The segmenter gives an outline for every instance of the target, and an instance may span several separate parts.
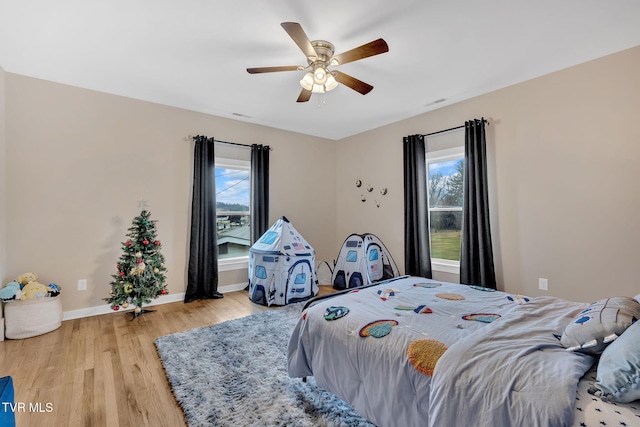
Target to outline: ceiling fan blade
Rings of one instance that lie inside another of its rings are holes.
[[[381,38],[361,46],[335,56],[330,61],[332,65],[340,65],[383,53],[388,52],[389,50],[387,43]]]
[[[331,71],[337,81],[342,84],[364,95],[370,92],[374,87],[364,82],[346,74],[339,71]]]
[[[306,102],[310,100],[312,93],[311,91],[303,88],[297,100],[297,102]]]
[[[247,72],[250,74],[265,73],[274,72],[289,71],[293,71],[301,69],[299,66],[278,66],[274,67],[267,67],[251,68],[247,68]]]
[[[284,29],[303,52],[307,58],[317,58],[317,54],[310,41],[308,37],[304,31],[299,23],[293,22],[284,22],[280,24]]]

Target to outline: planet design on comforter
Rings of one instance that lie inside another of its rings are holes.
[[[463,314],[462,319],[466,320],[470,320],[473,321],[473,320],[485,323],[490,323],[497,319],[501,317],[499,314],[487,313],[473,313],[475,314],[464,315]]]
[[[371,336],[375,338],[379,338],[383,337],[387,335],[391,332],[393,326],[398,325],[398,321],[394,320],[377,320],[366,325],[360,329],[359,336],[365,338]]]
[[[413,284],[413,287],[434,288],[442,285],[439,283],[417,283]]]
[[[342,306],[331,306],[326,308],[324,316],[325,320],[330,321],[336,320],[341,318],[345,316],[350,312],[349,308]]]
[[[456,293],[444,292],[446,293],[439,293],[435,295],[437,297],[442,299],[451,300],[465,300],[465,298],[463,295]]]
[[[447,347],[440,341],[433,339],[420,339],[412,342],[409,346],[407,351],[407,355],[411,364],[415,367],[414,368],[425,375],[432,376],[437,362],[447,349]]]

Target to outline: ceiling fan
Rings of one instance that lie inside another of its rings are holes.
[[[310,41],[299,23],[293,22],[285,22],[280,24],[307,57],[308,66],[284,66],[247,68],[247,73],[254,74],[287,71],[296,71],[310,69],[300,81],[302,90],[296,102],[307,102],[313,93],[324,93],[334,89],[340,83],[364,95],[370,92],[374,87],[351,76],[336,70],[330,70],[329,66],[337,66],[387,52],[389,50],[386,42],[381,38],[340,54],[334,56],[334,46],[330,42],[323,40]]]

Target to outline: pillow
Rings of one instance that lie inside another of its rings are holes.
[[[640,303],[631,297],[613,297],[592,303],[578,314],[565,328],[561,338],[562,345],[570,351],[580,351],[587,354],[596,355],[601,354],[608,344],[619,336],[640,317]]]
[[[606,348],[601,355],[597,370],[596,387],[600,391],[595,393],[604,400],[625,403],[640,399],[640,322],[636,322],[631,326],[617,339]]]

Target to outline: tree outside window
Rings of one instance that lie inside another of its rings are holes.
[[[456,149],[454,154],[440,155],[435,153],[427,157],[428,175],[428,194],[430,229],[431,255],[433,259],[460,262],[460,244],[462,217],[464,162],[464,156]]]

